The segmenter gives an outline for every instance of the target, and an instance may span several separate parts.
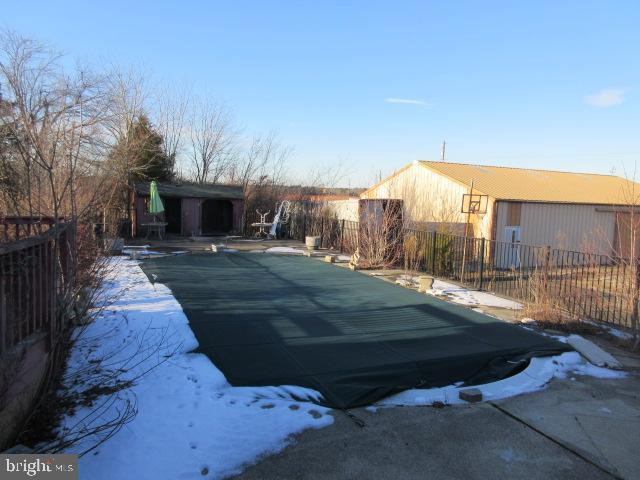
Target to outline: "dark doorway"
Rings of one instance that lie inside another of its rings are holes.
[[[228,200],[207,199],[203,201],[201,209],[201,215],[202,235],[208,235],[226,233],[232,230],[233,224],[233,204]]]
[[[180,234],[182,233],[182,198],[177,198],[166,197],[162,199],[165,207],[165,221],[167,222],[166,231],[167,233]]]

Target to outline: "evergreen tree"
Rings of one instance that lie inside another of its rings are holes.
[[[164,139],[161,134],[156,131],[147,116],[143,115],[130,125],[125,138],[121,139],[112,154],[112,159],[117,160],[120,165],[126,165],[128,179],[133,182],[154,180],[163,181],[170,181],[173,177],[174,157],[166,155],[163,146]]]

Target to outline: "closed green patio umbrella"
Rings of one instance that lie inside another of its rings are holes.
[[[155,216],[163,212],[164,212],[164,207],[159,194],[158,189],[157,183],[154,179],[150,185],[149,194],[150,192],[149,209],[149,213],[153,214],[155,221]]]

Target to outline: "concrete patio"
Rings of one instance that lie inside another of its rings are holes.
[[[511,479],[515,478],[544,479],[578,479],[583,480],[621,478],[630,480],[640,478],[640,457],[636,454],[640,440],[640,379],[637,372],[631,371],[626,379],[603,380],[580,376],[552,383],[547,390],[492,403],[439,408],[433,407],[401,407],[377,410],[357,409],[352,412],[366,424],[362,428],[343,413],[334,411],[335,422],[332,426],[319,430],[307,430],[293,440],[291,445],[279,454],[266,458],[246,470],[238,479],[345,479],[362,478],[393,479]]]

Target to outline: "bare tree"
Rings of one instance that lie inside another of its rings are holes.
[[[99,182],[94,181],[100,177],[104,152],[104,127],[108,109],[104,77],[81,68],[69,73],[62,68],[59,55],[43,45],[10,32],[4,32],[0,40],[0,82],[3,86],[4,104],[1,125],[5,148],[0,156],[2,176],[11,175],[17,184],[17,188],[3,189],[2,194],[3,207],[8,211],[29,216],[50,215],[57,219],[63,216],[78,218],[85,214],[100,193]]]
[[[282,200],[282,195],[287,177],[287,162],[291,153],[291,149],[280,142],[274,132],[264,136],[256,136],[251,139],[247,147],[236,156],[234,161],[230,163],[228,171],[225,177],[229,183],[242,186],[245,200],[245,209],[244,220],[246,224],[250,223],[250,219],[254,217],[256,210],[262,210],[275,212],[275,203]]]
[[[403,256],[405,220],[402,214],[402,204],[397,200],[370,200],[366,205],[360,216],[357,248],[360,256],[360,265],[365,268],[389,268],[396,265]]]
[[[221,181],[229,169],[233,159],[236,136],[236,132],[233,126],[230,115],[223,105],[210,101],[198,102],[192,112],[189,124],[189,132],[190,146],[188,155],[191,164],[193,176],[196,182],[201,183],[211,182],[215,183]]]
[[[227,176],[229,182],[243,187],[246,194],[252,188],[257,188],[269,185],[284,185],[286,178],[286,163],[291,153],[291,149],[283,145],[274,133],[263,136],[254,136],[246,149],[234,162],[229,165]]]
[[[47,46],[9,31],[0,33],[0,84],[3,88],[0,109],[0,214],[36,217],[51,217],[55,224],[70,223],[62,236],[53,237],[49,256],[56,266],[50,272],[61,280],[52,289],[52,298],[66,321],[60,325],[69,325],[68,320],[85,315],[91,304],[93,289],[101,280],[101,251],[88,228],[95,210],[101,205],[107,185],[106,155],[112,145],[109,126],[112,107],[108,75],[80,67],[68,68],[61,56]],[[49,339],[51,359],[43,386],[48,385],[59,368],[67,343],[64,335],[54,332]],[[58,254],[65,251],[65,261]]]
[[[116,216],[129,216],[129,195],[132,184],[133,178],[141,174],[141,167],[133,164],[131,152],[139,148],[139,143],[144,140],[131,134],[134,124],[147,112],[149,101],[149,81],[147,75],[134,69],[125,70],[114,68],[107,78],[107,84],[109,99],[109,106],[108,119],[106,126],[109,149],[107,160],[109,174],[109,185],[108,194],[103,200],[105,211],[112,210]]]
[[[623,265],[627,274],[618,293],[631,311],[631,329],[635,337],[634,348],[638,348],[640,344],[640,243],[640,190],[636,182],[637,172],[634,165],[634,171],[630,174],[625,171],[625,177],[627,181],[623,184],[621,195],[623,205],[615,209],[616,234],[612,247],[613,255],[619,263]]]
[[[182,151],[186,129],[187,114],[191,103],[188,91],[184,89],[180,90],[171,90],[168,88],[162,88],[157,97],[155,113],[157,130],[162,136],[164,140],[163,145],[164,152],[167,158],[177,159]]]

